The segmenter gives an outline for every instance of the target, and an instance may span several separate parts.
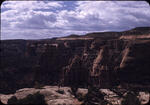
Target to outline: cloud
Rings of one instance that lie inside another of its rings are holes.
[[[80,11],[80,14],[83,14],[84,17],[88,17],[92,15],[99,20],[102,20],[97,23],[98,25],[99,23],[99,27],[102,27],[98,30],[104,29],[104,26],[105,28],[110,30],[115,29],[112,27],[115,27],[116,30],[129,29],[134,27],[143,26],[144,26],[146,22],[148,26],[149,24],[150,26],[150,22],[148,18],[150,18],[150,8],[148,4],[146,2],[142,1],[139,2],[135,1],[117,1],[113,2],[107,1],[102,1],[92,2],[88,1],[84,2],[85,1],[81,2],[77,2],[78,5],[79,6],[75,8],[79,11]]]
[[[18,11],[36,9],[46,9],[57,8],[62,7],[62,2],[58,1],[60,2],[50,1],[52,2],[44,1],[5,1],[4,3],[3,1],[2,8],[2,9],[5,8],[18,10]]]
[[[24,28],[29,29],[27,28],[34,29],[43,29],[50,28],[49,26],[48,28],[48,23],[52,23],[56,21],[56,18],[54,14],[49,14],[47,15],[35,13],[36,14],[32,14],[31,17],[26,19],[22,22],[16,25],[17,29],[18,28],[26,29]]]
[[[88,32],[109,31],[121,31],[136,27],[143,26],[150,26],[150,9],[149,4],[143,1],[76,1],[70,1],[72,2],[67,1],[61,2],[63,1],[7,1],[3,3],[1,7],[2,11],[1,16],[1,38],[4,39],[13,39],[17,38],[25,39],[46,38],[62,36],[72,34],[84,34]]]

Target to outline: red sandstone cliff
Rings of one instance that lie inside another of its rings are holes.
[[[53,39],[41,40],[7,40],[1,41],[1,49],[0,84],[0,92],[8,93],[20,88],[29,87],[33,87],[38,84],[39,85],[60,85],[71,86],[86,87],[89,85],[94,85],[98,86],[102,88],[109,88],[113,86],[117,86],[127,84],[134,86],[142,86],[148,87],[150,84],[150,70],[150,28],[136,28],[130,31],[120,32],[92,33],[88,34],[84,36],[72,37],[66,37]]]

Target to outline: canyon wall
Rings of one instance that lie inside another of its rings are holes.
[[[0,81],[0,93],[7,93],[14,92],[18,89],[28,87],[32,87],[48,85],[71,86],[83,87],[85,88],[90,85],[94,85],[103,88],[111,88],[115,86],[125,86],[129,85],[142,88],[150,86],[150,70],[150,28],[137,28],[132,30],[123,32],[94,33],[89,34],[81,36],[72,36],[68,37],[38,40],[1,40],[1,50]]]

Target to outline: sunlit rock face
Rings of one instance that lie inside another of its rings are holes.
[[[142,28],[135,28],[135,29],[123,32],[112,32],[94,33],[90,33],[86,35],[76,37],[72,36],[60,38],[39,40],[5,40],[1,41],[1,47],[0,84],[0,93],[7,93],[14,92],[18,89],[28,87],[35,87],[38,85],[55,85],[68,86],[87,87],[90,85],[97,86],[103,88],[110,88],[114,86],[121,86],[125,87],[143,89],[148,89],[150,85],[150,70],[149,72],[150,64],[150,27],[144,27],[146,28],[140,27]]]

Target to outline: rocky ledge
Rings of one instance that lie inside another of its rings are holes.
[[[127,90],[120,90],[102,89],[98,89],[98,91],[89,89],[78,88],[74,94],[72,89],[68,87],[49,86],[45,86],[38,89],[34,88],[26,88],[18,90],[13,94],[3,95],[5,94],[0,94],[0,101],[4,104],[35,104],[54,105],[148,105],[148,103],[150,100],[150,93],[148,92],[135,92]],[[43,97],[40,97],[40,95],[43,96]],[[129,104],[124,104],[124,103],[128,103]]]

